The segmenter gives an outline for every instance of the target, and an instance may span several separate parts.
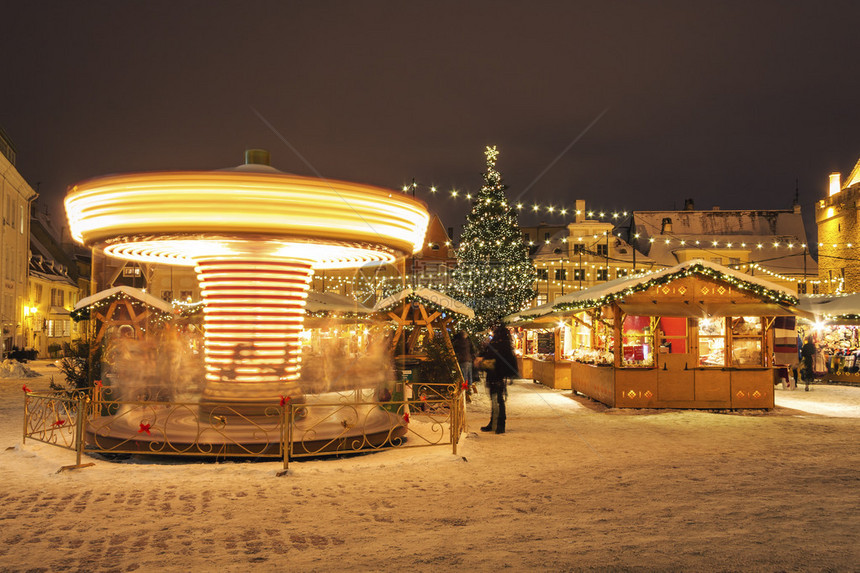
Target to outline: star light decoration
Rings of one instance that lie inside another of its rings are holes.
[[[495,166],[496,161],[500,151],[497,150],[497,146],[487,146],[485,152],[487,159],[487,164]]]

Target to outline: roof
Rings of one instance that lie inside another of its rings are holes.
[[[860,316],[860,293],[851,293],[853,294],[831,295],[801,295],[797,307],[810,313],[818,320],[830,317],[837,318],[847,316]]]
[[[149,306],[166,313],[174,313],[172,305],[141,290],[128,286],[122,285],[95,293],[95,294],[80,300],[75,306],[75,310],[79,310],[83,308],[88,307],[102,300],[117,294],[122,294],[128,297],[139,301]]]
[[[657,262],[667,266],[678,264],[683,250],[700,250],[713,251],[714,256],[729,257],[732,250],[749,250],[751,260],[756,261],[769,270],[780,274],[817,276],[817,262],[799,246],[808,242],[802,214],[793,210],[713,210],[709,211],[686,210],[682,211],[636,211],[633,215],[634,232],[639,234],[638,246]],[[796,244],[798,248],[787,252],[785,246],[774,247],[773,242]],[[671,232],[663,232],[663,219],[671,220]],[[722,244],[717,247],[710,247],[712,240],[717,240]],[[725,243],[732,243],[735,248],[725,247]],[[686,246],[678,243],[682,240],[686,241]]]
[[[49,253],[48,254],[33,254],[30,258],[28,266],[28,276],[52,282],[61,282],[73,286],[77,286],[76,282],[70,277],[66,268],[53,260]],[[47,253],[34,247],[42,246],[37,242],[31,240],[31,251],[39,250],[39,253]]]
[[[323,292],[309,291],[307,296],[305,308],[306,312],[330,312],[334,313],[339,312],[344,312],[368,314],[373,312],[373,309],[369,308],[353,299],[344,295],[328,292]]]
[[[408,297],[415,297],[447,309],[451,311],[473,319],[475,315],[473,310],[463,303],[445,294],[426,288],[420,287],[416,289],[408,288],[400,291],[378,302],[374,307],[374,311],[379,311],[393,306]]]
[[[710,276],[726,277],[741,288],[760,290],[764,288],[764,296],[768,295],[784,304],[793,305],[798,302],[794,292],[778,284],[728,268],[724,266],[699,259],[693,259],[669,268],[634,276],[620,278],[560,297],[551,304],[545,305],[509,316],[506,321],[515,324],[516,319],[527,320],[535,320],[545,316],[558,315],[563,313],[606,305],[608,300],[616,299],[623,300],[624,295],[644,290],[658,283],[673,279],[673,275],[682,276],[690,272]]]

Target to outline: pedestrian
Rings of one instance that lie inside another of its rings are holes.
[[[514,378],[518,376],[518,369],[509,331],[503,324],[499,324],[494,330],[490,341],[476,360],[477,366],[486,372],[486,384],[490,392],[491,404],[491,419],[489,424],[480,429],[486,432],[494,431],[498,434],[505,433],[506,415],[505,401],[507,393],[506,378]]]
[[[454,351],[464,380],[470,393],[475,391],[473,372],[473,362],[475,358],[475,350],[472,342],[465,330],[460,330],[455,336],[453,343]]]
[[[813,378],[813,362],[817,351],[811,335],[807,335],[800,351],[801,359],[801,377],[805,383],[805,391],[809,391],[809,385]]]

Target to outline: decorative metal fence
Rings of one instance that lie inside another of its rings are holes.
[[[259,458],[282,459],[285,470],[291,459],[410,447],[450,445],[456,455],[458,439],[466,426],[464,389],[455,386],[445,387],[430,396],[422,394],[415,399],[380,402],[371,400],[372,392],[358,390],[324,401],[298,402],[283,399],[281,404],[268,406],[258,404],[107,400],[109,389],[98,386],[75,398],[48,394],[26,393],[23,437],[74,450],[77,456],[77,464],[66,468],[82,467],[81,460],[84,453]]]

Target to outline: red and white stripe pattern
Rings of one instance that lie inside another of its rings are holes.
[[[298,379],[300,366],[300,339],[303,323],[305,301],[313,271],[311,261],[237,255],[230,257],[196,258],[196,270],[205,303],[206,380],[242,383],[264,383]]]

